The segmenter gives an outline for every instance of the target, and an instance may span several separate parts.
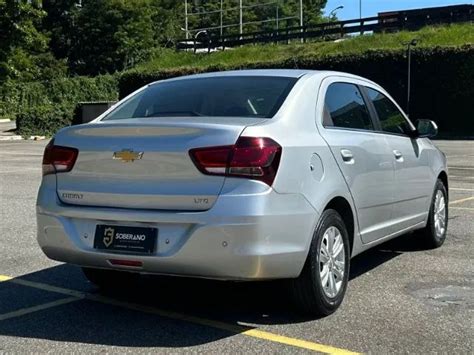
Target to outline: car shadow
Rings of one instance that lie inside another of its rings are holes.
[[[424,251],[426,247],[425,243],[421,237],[416,233],[410,232],[381,244],[355,257],[351,261],[350,281],[372,270],[394,258],[404,253]]]
[[[82,300],[6,320],[0,321],[0,335],[80,343],[135,347],[188,347],[212,342],[229,337],[235,334],[228,331],[136,311],[121,307],[88,300]],[[200,318],[216,320],[237,326],[244,324],[250,327],[275,324],[292,324],[315,320],[315,318],[302,315],[293,309],[286,281],[250,282],[227,282],[187,278],[152,276],[146,276],[132,285],[124,285],[120,289],[101,293],[105,297],[145,307],[150,307]],[[406,252],[422,250],[421,245],[413,235],[409,234],[370,250],[352,260],[350,278],[351,282],[359,276]],[[98,294],[99,290],[85,279],[79,267],[62,264],[22,276],[18,279],[94,294]],[[5,313],[1,303],[9,304],[12,309],[25,308],[21,303],[21,294],[32,292],[32,288],[25,286],[9,291],[15,283],[3,281],[0,285],[0,296],[7,302],[0,302],[0,314]],[[39,295],[34,305],[45,303]],[[57,294],[57,299],[67,297],[62,294]],[[45,295],[51,291],[41,291]]]

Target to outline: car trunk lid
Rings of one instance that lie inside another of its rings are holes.
[[[110,122],[100,122],[92,124],[71,127],[60,132],[55,138],[55,145],[74,147],[80,151],[72,171],[57,174],[57,193],[62,202],[76,205],[130,208],[199,211],[209,209],[215,201],[224,183],[224,177],[204,175],[196,167],[189,154],[190,149],[199,147],[229,145],[234,144],[245,127],[259,123],[263,119],[251,118],[183,117],[162,118],[130,119]]]

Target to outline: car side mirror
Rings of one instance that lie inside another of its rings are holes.
[[[419,138],[428,137],[428,138],[435,137],[438,133],[438,127],[434,121],[423,119],[418,119],[416,123],[416,127],[418,135]]]

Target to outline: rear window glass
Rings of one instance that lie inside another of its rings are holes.
[[[153,84],[130,98],[106,116],[103,120],[111,120],[133,118],[184,116],[247,117],[270,118],[278,111],[297,79],[287,77],[247,76],[230,76],[226,77],[217,77],[177,80]]]

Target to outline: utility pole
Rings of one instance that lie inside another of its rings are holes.
[[[220,3],[220,35],[222,41],[223,33],[223,0],[221,0]]]
[[[277,1],[276,10],[276,28],[278,32],[279,29],[279,5]]]
[[[360,29],[360,34],[363,35],[362,24],[362,0],[359,0],[359,15],[361,30]]]
[[[188,4],[187,0],[185,0],[185,36],[187,40],[189,36],[188,35]]]
[[[300,0],[299,3],[299,15],[301,31],[303,34],[303,4],[303,0]],[[303,36],[301,39],[302,44],[304,41]]]
[[[242,4],[242,0],[239,0],[239,34],[242,35],[243,31],[243,13]]]
[[[407,98],[406,113],[408,117],[409,115],[410,106],[411,90],[411,57],[412,51],[411,47],[417,45],[417,39],[412,39],[411,41],[407,43],[407,50],[408,64],[408,68],[407,73],[408,71],[407,84]]]

